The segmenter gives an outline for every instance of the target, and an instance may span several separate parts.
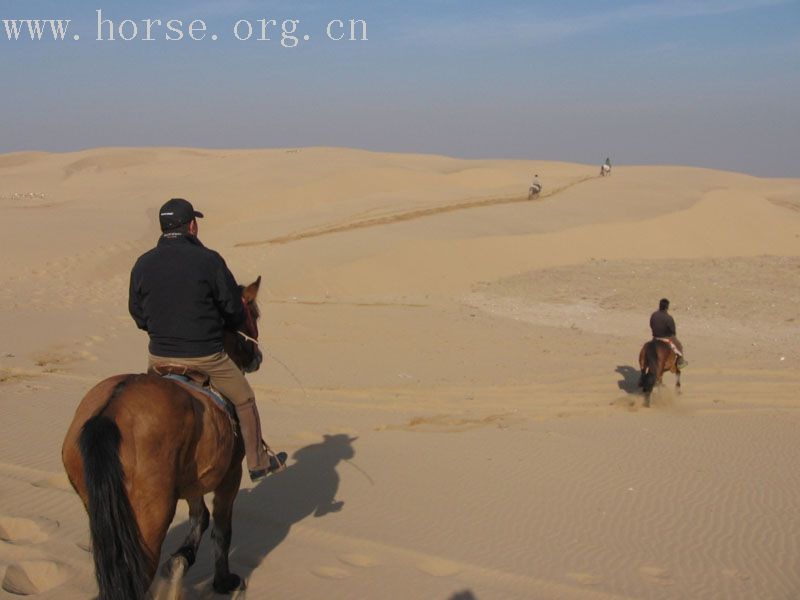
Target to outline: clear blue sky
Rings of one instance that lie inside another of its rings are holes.
[[[560,2],[441,0],[390,2],[379,0],[137,2],[1,0],[0,19],[73,19],[68,35],[80,34],[79,42],[9,42],[0,27],[0,115],[0,152],[34,149],[59,151],[101,146],[289,147],[315,145],[348,146],[379,150],[440,153],[466,157],[553,159],[597,163],[609,155],[618,163],[662,163],[700,165],[767,175],[800,176],[800,0],[640,0],[617,2],[564,1]],[[219,41],[96,42],[96,11],[115,21],[147,18],[205,20]],[[236,20],[301,18],[300,33],[312,38],[295,49],[282,48],[278,42],[236,42],[231,31]],[[325,24],[334,18],[367,20],[369,42],[335,43],[324,39]]]

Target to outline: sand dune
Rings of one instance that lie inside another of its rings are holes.
[[[0,444],[0,597],[89,598],[95,593],[87,520],[60,467],[60,444],[75,407],[86,390],[104,376],[144,368],[146,340],[126,314],[130,265],[157,240],[156,210],[169,196],[186,196],[207,216],[200,224],[200,239],[223,254],[240,281],[263,275],[261,335],[269,355],[252,379],[271,444],[291,453],[291,468],[255,487],[245,482],[236,507],[232,565],[248,582],[247,598],[436,598],[445,599],[542,598],[793,598],[800,594],[800,518],[796,515],[800,370],[800,180],[758,178],[732,173],[676,166],[616,167],[611,178],[597,178],[597,166],[541,161],[470,160],[329,148],[226,150],[104,148],[66,154],[20,153],[0,156],[0,208],[6,252],[0,265],[0,420],[7,425]],[[661,296],[669,296],[690,363],[678,395],[668,374],[650,409],[643,409],[637,387],[637,351],[648,336],[647,319]],[[184,582],[185,598],[211,598],[212,545],[208,538]],[[187,511],[181,506],[164,549],[170,553],[185,532]],[[538,172],[545,191],[535,202],[525,198],[531,174]]]

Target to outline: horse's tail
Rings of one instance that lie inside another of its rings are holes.
[[[89,518],[95,568],[100,600],[141,600],[147,594],[149,578],[147,557],[143,549],[139,528],[124,486],[125,477],[119,455],[121,433],[117,425],[111,418],[98,414],[84,424],[79,439],[79,446],[83,462],[88,501],[87,506]]]
[[[646,371],[643,375],[642,382],[643,393],[650,393],[654,387],[657,375],[658,363],[658,357],[657,342],[653,341],[646,345],[645,353]]]

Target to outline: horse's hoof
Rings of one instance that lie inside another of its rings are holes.
[[[185,572],[191,566],[186,557],[182,554],[177,554],[173,556],[162,565],[161,576],[169,580],[176,580],[182,578]]]
[[[235,574],[231,573],[224,577],[214,579],[213,586],[214,591],[221,594],[229,594],[232,592],[243,588],[243,583],[240,577]]]

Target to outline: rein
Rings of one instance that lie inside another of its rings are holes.
[[[247,341],[252,342],[262,353],[266,354],[285,369],[300,387],[307,399],[311,399],[302,383],[292,370],[282,361],[266,349],[261,347],[259,341],[248,335],[242,331],[237,330],[237,334]],[[248,323],[252,321],[249,309],[245,304]]]
[[[244,338],[244,339],[253,343],[260,348],[260,344],[259,344],[258,340],[255,339],[249,336],[242,331],[237,331],[236,333]]]

